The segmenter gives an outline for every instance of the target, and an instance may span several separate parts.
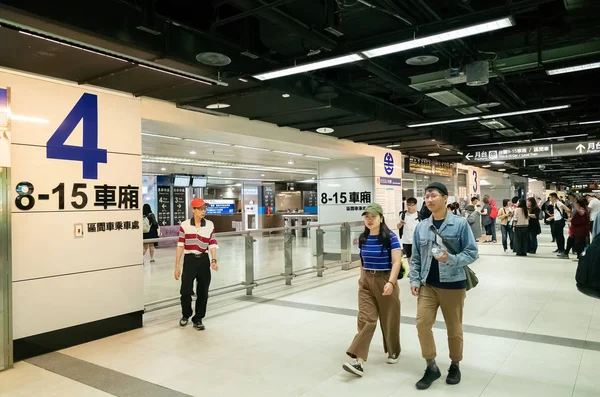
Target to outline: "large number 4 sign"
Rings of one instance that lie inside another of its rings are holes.
[[[81,161],[83,169],[83,179],[98,179],[98,163],[107,163],[107,150],[98,148],[98,99],[96,95],[85,93],[79,100],[61,124],[47,142],[47,158],[54,159],[77,161]],[[83,124],[83,146],[79,146],[65,145],[66,142],[81,120]]]

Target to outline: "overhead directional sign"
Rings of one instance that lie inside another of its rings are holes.
[[[585,142],[562,143],[556,144],[541,144],[522,146],[518,146],[502,149],[496,149],[480,150],[467,153],[465,157],[467,161],[476,162],[485,162],[501,160],[509,161],[510,160],[531,159],[542,158],[600,154],[600,141],[587,141]]]

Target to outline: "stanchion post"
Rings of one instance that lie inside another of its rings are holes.
[[[343,222],[340,228],[340,237],[341,259],[340,259],[342,266],[342,270],[349,270],[351,262],[351,231],[349,223]]]
[[[246,295],[250,296],[254,287],[255,282],[254,279],[254,242],[256,241],[249,233],[245,237],[245,285],[249,287],[246,290]]]
[[[284,246],[285,266],[285,270],[284,274],[286,278],[285,285],[292,285],[293,271],[293,237],[292,230],[288,228],[284,233]]]
[[[316,231],[316,248],[317,270],[318,270],[317,275],[318,277],[322,277],[325,269],[324,262],[324,236],[325,232],[319,226]]]

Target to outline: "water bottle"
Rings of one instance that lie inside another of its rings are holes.
[[[443,255],[443,250],[438,246],[434,246],[431,251],[434,257],[439,257]]]

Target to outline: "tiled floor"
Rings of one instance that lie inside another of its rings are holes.
[[[65,350],[61,353],[191,396],[292,396],[315,397],[336,396],[409,397],[415,395],[477,397],[598,397],[600,393],[600,302],[577,292],[574,281],[575,262],[555,258],[551,253],[554,248],[547,235],[542,235],[539,255],[522,258],[503,253],[499,244],[480,246],[480,260],[472,266],[480,280],[479,286],[468,293],[465,308],[465,358],[462,363],[463,381],[458,386],[447,386],[441,378],[427,391],[417,391],[414,385],[424,371],[414,321],[416,301],[410,294],[407,280],[401,280],[402,322],[401,328],[402,354],[399,364],[386,365],[379,331],[375,335],[363,378],[355,378],[343,371],[341,365],[346,358],[344,353],[356,330],[357,271],[329,273],[319,280],[313,275],[295,279],[292,288],[277,284],[269,289],[256,289],[255,298],[247,299],[241,294],[211,299],[206,331],[198,332],[189,327],[182,329],[177,324],[177,309],[167,310],[142,329]],[[18,363],[15,369],[0,374],[0,396],[102,396],[107,394],[26,363]],[[435,328],[439,365],[444,372],[449,362],[444,329]]]

